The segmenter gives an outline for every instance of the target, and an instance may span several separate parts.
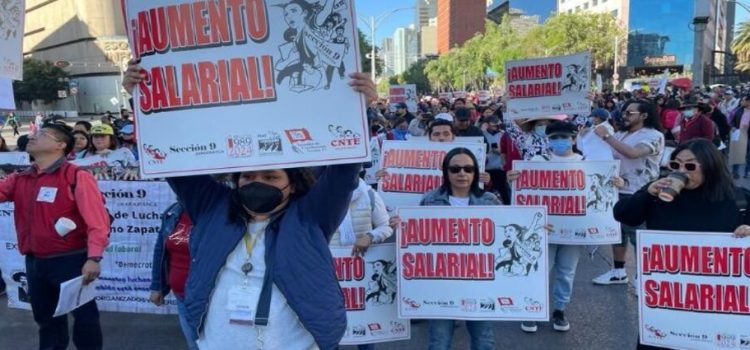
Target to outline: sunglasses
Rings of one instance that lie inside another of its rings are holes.
[[[472,166],[451,166],[447,169],[453,174],[457,174],[461,172],[461,170],[468,174],[473,174],[475,170],[476,169]]]
[[[692,162],[680,163],[676,161],[670,161],[669,164],[669,168],[673,170],[679,170],[682,164],[683,167],[684,165],[685,170],[690,171],[694,171],[699,167],[699,163]]]

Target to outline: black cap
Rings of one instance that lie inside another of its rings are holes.
[[[402,102],[400,103],[398,103],[394,106],[397,108],[403,109],[407,109],[408,108],[406,103]]]
[[[549,136],[556,135],[573,136],[577,134],[577,127],[572,123],[565,121],[555,121],[546,126],[546,135]]]
[[[470,119],[470,114],[471,116],[470,110],[467,108],[463,107],[455,110],[455,118],[458,120],[466,120]]]

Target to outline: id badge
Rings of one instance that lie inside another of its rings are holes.
[[[35,199],[39,202],[41,202],[54,203],[58,189],[55,187],[41,187],[38,193],[37,199]]]
[[[258,286],[243,285],[232,287],[228,293],[227,304],[226,308],[229,312],[230,324],[250,325],[254,325],[254,322],[256,314],[256,308],[260,295],[260,289]]]

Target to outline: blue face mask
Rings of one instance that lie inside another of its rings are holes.
[[[565,156],[572,150],[573,144],[573,139],[555,139],[553,140],[549,140],[549,146],[552,151],[555,155],[561,156]]]
[[[691,110],[684,110],[682,113],[682,115],[686,118],[691,118],[695,115],[694,110],[690,109]]]
[[[546,125],[538,125],[534,127],[534,132],[537,136],[544,137],[546,134]]]
[[[408,130],[397,129],[393,129],[393,133],[395,137],[396,140],[405,140],[408,133]]]

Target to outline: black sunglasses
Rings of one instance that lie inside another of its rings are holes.
[[[681,165],[684,165],[685,170],[690,171],[694,171],[698,168],[699,164],[694,162],[678,163],[680,162],[674,161],[670,161],[669,164],[669,168],[673,170],[679,170]]]
[[[473,174],[475,170],[476,169],[472,166],[451,166],[447,169],[453,174],[457,174],[461,172],[461,170],[468,174]]]

